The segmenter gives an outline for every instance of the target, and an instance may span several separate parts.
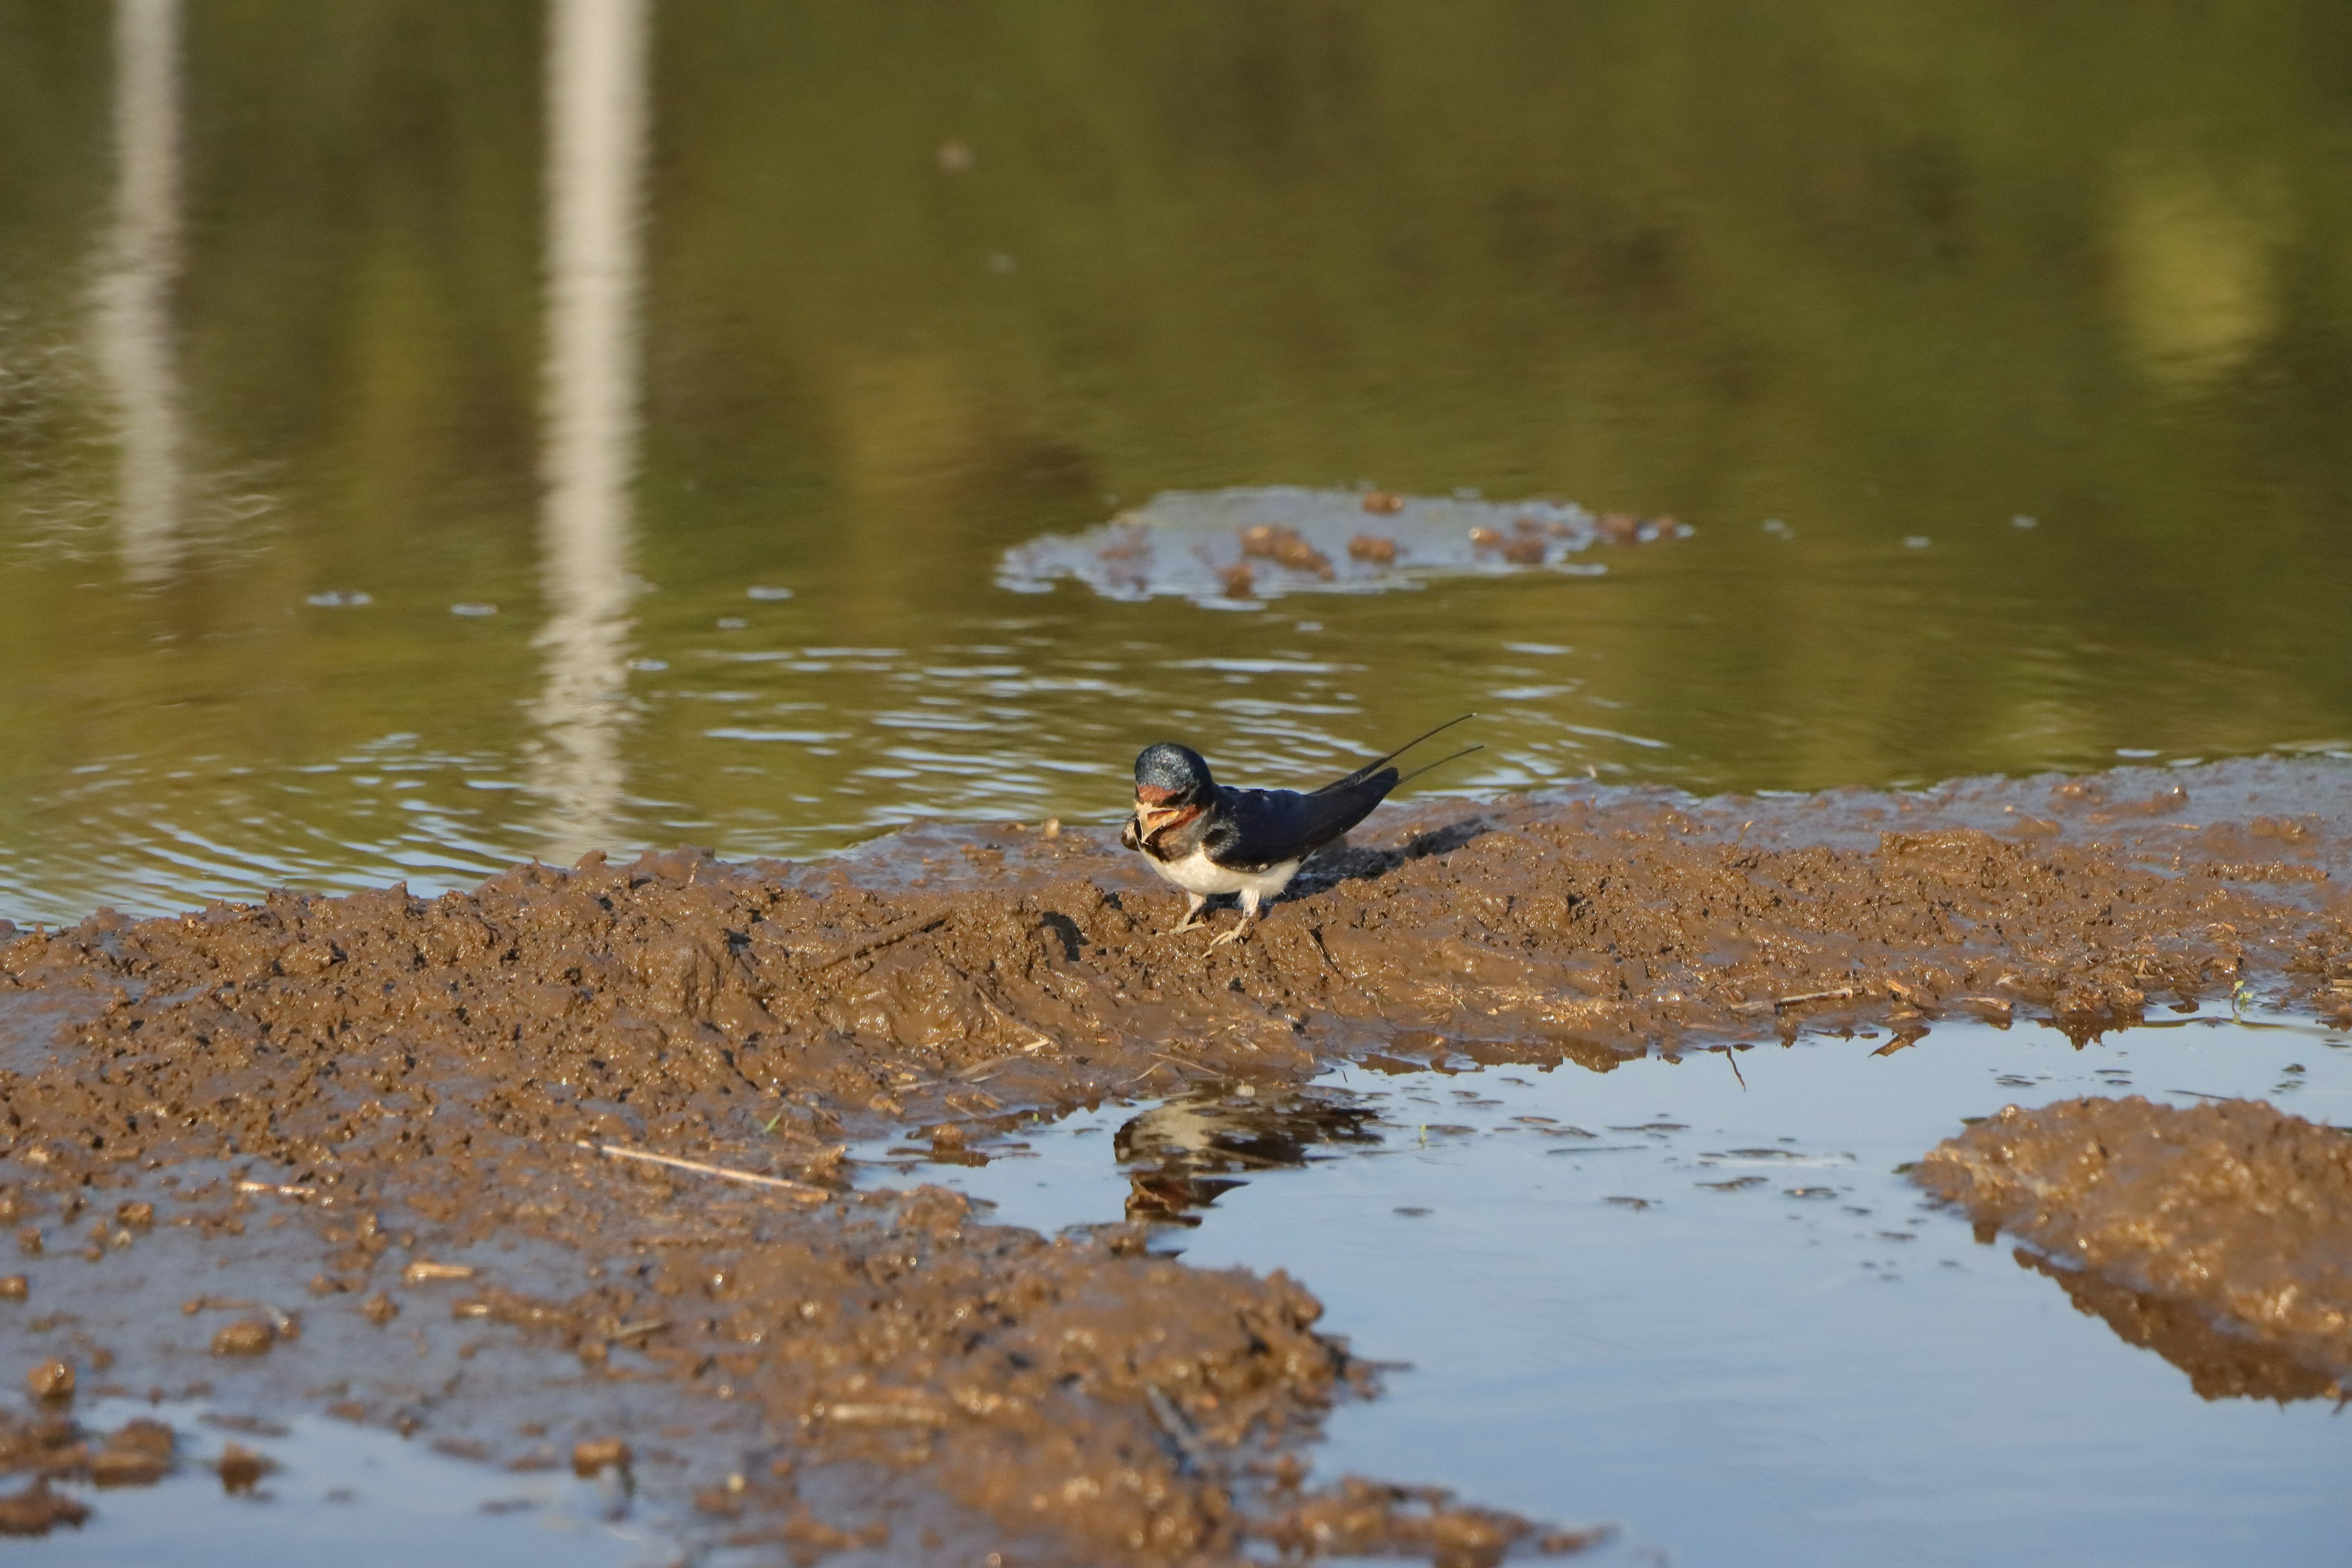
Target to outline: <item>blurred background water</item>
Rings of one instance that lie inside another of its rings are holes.
[[[1471,707],[1489,749],[1444,782],[1478,794],[1567,776],[1783,790],[2351,742],[2352,10],[2321,0],[2123,6],[1873,6],[1832,0],[1116,6],[602,0],[486,7],[421,0],[0,0],[0,911],[22,921],[404,877],[421,889],[465,881],[511,858],[691,840],[733,854],[823,852],[919,816],[1113,817],[1139,746],[1174,734],[1254,783],[1313,773]],[[1409,592],[1276,598],[1251,611],[998,585],[1004,552],[1183,491],[1372,485],[1412,497],[1545,498],[1691,525],[1691,536],[1591,556],[1607,572],[1446,577]]]

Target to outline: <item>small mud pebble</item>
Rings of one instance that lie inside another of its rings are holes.
[[[1398,545],[1394,540],[1381,536],[1359,533],[1351,539],[1348,548],[1351,558],[1372,564],[1387,565],[1394,563],[1398,554]]]
[[[1270,559],[1287,569],[1312,574],[1328,580],[1334,574],[1330,561],[1294,529],[1286,526],[1258,524],[1240,531],[1239,538],[1244,557]],[[1238,563],[1235,570],[1247,571],[1246,562]]]
[[[70,1363],[61,1360],[53,1360],[37,1365],[28,1372],[26,1381],[27,1388],[34,1398],[44,1401],[61,1401],[71,1397],[76,1388],[76,1370]]]
[[[277,1468],[274,1462],[262,1454],[235,1443],[226,1445],[217,1463],[217,1471],[225,1490],[232,1494],[250,1493],[262,1479]]]
[[[952,1123],[942,1123],[929,1129],[928,1136],[934,1148],[960,1149],[964,1146],[966,1140],[964,1129]]]
[[[91,1460],[91,1479],[100,1487],[151,1485],[161,1479],[170,1469],[175,1440],[173,1429],[163,1422],[142,1418],[131,1421],[110,1436]]]
[[[631,1450],[625,1442],[616,1437],[585,1440],[576,1444],[571,1458],[574,1473],[583,1479],[592,1478],[606,1468],[627,1469],[631,1463]]]
[[[39,1537],[60,1524],[79,1527],[89,1517],[89,1507],[72,1498],[53,1492],[45,1478],[21,1491],[0,1498],[0,1536]]]
[[[400,1309],[383,1291],[377,1291],[367,1298],[361,1309],[363,1315],[379,1326],[388,1323],[398,1315]]]
[[[1638,542],[1641,531],[1641,523],[1639,519],[1630,514],[1606,514],[1597,520],[1596,527],[1601,538],[1613,544],[1629,544]]]
[[[1546,559],[1546,542],[1539,537],[1521,535],[1513,538],[1502,547],[1502,555],[1507,562],[1520,565],[1540,565]]]
[[[1502,534],[1492,527],[1474,527],[1469,532],[1469,538],[1475,549],[1485,550],[1497,548],[1502,542]]]
[[[37,1226],[27,1226],[20,1228],[16,1234],[16,1241],[20,1253],[28,1256],[41,1256],[44,1250],[43,1234]]]
[[[21,1302],[29,1299],[29,1281],[26,1276],[19,1274],[0,1278],[0,1300]]]
[[[152,1228],[155,1215],[154,1205],[150,1202],[137,1201],[120,1204],[116,1211],[116,1220],[121,1226],[134,1231],[144,1231]]]
[[[1333,575],[1331,564],[1328,557],[1302,538],[1293,533],[1279,544],[1275,557],[1281,565],[1293,570],[1312,573],[1327,579]]]
[[[257,1356],[268,1352],[277,1340],[277,1332],[271,1322],[257,1319],[244,1319],[223,1327],[214,1337],[210,1352],[216,1356]]]
[[[1249,598],[1254,593],[1255,583],[1255,573],[1247,561],[1234,563],[1218,569],[1218,575],[1222,590],[1226,597],[1235,599]]]
[[[1364,496],[1361,504],[1366,512],[1377,515],[1391,515],[1401,510],[1404,503],[1402,499],[1393,493],[1374,489]]]

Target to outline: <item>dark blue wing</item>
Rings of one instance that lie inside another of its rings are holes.
[[[1295,792],[1222,788],[1219,793],[1223,810],[1203,838],[1203,848],[1217,865],[1251,871],[1297,859],[1339,838],[1368,816],[1398,783],[1397,770],[1389,767],[1361,780],[1328,786],[1309,795]]]

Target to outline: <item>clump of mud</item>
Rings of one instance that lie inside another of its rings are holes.
[[[81,1393],[178,1396],[373,1421],[482,1459],[530,1467],[610,1452],[642,1505],[693,1512],[678,1532],[811,1555],[886,1546],[894,1561],[1164,1562],[1234,1557],[1253,1537],[1304,1550],[1442,1552],[1464,1562],[1577,1540],[1382,1482],[1296,1490],[1326,1411],[1371,1384],[1297,1283],[1153,1258],[1129,1226],[1054,1239],[982,1223],[954,1195],[851,1193],[843,1141],[895,1129],[957,1159],[982,1159],[1032,1118],[1104,1100],[1179,1100],[1196,1085],[1295,1087],[1333,1058],[1615,1063],[1644,1050],[1876,1023],[1906,1044],[1944,1016],[2047,1016],[2082,1037],[2236,985],[2352,1007],[2352,934],[2334,878],[2347,860],[2338,772],[2270,763],[2248,769],[1953,786],[1932,795],[1699,802],[1660,793],[1606,792],[1387,813],[1360,844],[1313,864],[1246,943],[1166,934],[1181,907],[1103,831],[923,827],[832,863],[726,865],[698,850],[509,870],[471,893],[295,895],[136,923],[112,914],[0,944],[0,1215],[20,1255],[0,1289],[0,1326],[29,1363],[79,1366]],[[1200,1101],[1159,1119],[1137,1145],[1139,1217],[1171,1217],[1234,1163],[1271,1157]]]
[[[0,1412],[0,1475],[31,1478],[30,1484],[0,1497],[0,1535],[39,1536],[59,1526],[80,1526],[91,1513],[88,1503],[52,1489],[52,1481],[89,1481],[101,1488],[151,1485],[162,1479],[173,1468],[176,1437],[169,1425],[147,1418],[131,1419],[111,1434],[92,1434],[65,1415],[51,1410],[25,1417]]]
[[[1965,1207],[1983,1235],[2006,1230],[2037,1249],[2021,1258],[2060,1279],[2081,1309],[2106,1319],[2126,1341],[2154,1348],[2185,1370],[2202,1396],[2340,1397],[2352,1376],[2352,1135],[2247,1100],[2176,1109],[2134,1098],[2071,1100],[2028,1111],[2012,1107],[1933,1150],[1912,1173],[1927,1191]]]

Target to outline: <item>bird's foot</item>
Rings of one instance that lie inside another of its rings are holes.
[[[1246,936],[1255,922],[1245,918],[1233,928],[1213,939],[1208,945],[1211,949],[1239,942]]]
[[[1182,921],[1170,929],[1167,934],[1178,934],[1202,926],[1207,923],[1196,913],[1189,913]]]

